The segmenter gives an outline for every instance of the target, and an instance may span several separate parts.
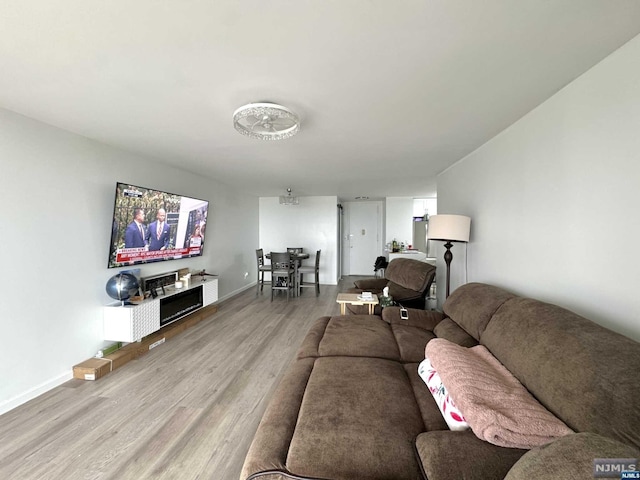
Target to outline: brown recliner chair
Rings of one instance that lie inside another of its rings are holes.
[[[390,262],[385,270],[385,278],[373,278],[354,281],[355,287],[348,290],[349,293],[359,293],[367,291],[380,295],[385,287],[389,286],[389,294],[395,302],[407,308],[424,309],[426,296],[435,278],[436,267],[431,264],[411,259],[398,258]],[[368,307],[347,304],[348,312],[356,314],[368,314]],[[381,315],[381,307],[376,305],[374,314]]]

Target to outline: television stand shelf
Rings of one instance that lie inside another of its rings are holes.
[[[181,318],[213,303],[218,300],[218,278],[210,278],[203,281],[196,278],[188,286],[178,289],[172,286],[165,286],[165,294],[152,298],[147,299],[136,305],[122,305],[118,302],[104,307],[103,327],[104,331],[104,340],[128,342],[140,341],[144,337]]]

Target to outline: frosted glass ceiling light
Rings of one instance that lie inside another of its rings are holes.
[[[264,140],[281,140],[289,138],[297,134],[300,127],[300,122],[299,118],[295,113],[283,106],[271,103],[252,103],[239,108],[234,112],[233,117],[234,128],[242,134],[252,138]]]
[[[279,203],[283,205],[299,205],[299,202],[298,197],[293,196],[291,188],[287,188],[288,195],[284,196],[280,196],[279,199]]]

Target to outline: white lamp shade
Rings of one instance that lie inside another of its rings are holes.
[[[449,241],[468,242],[470,235],[470,225],[471,221],[470,217],[459,215],[446,215],[437,215],[429,216],[428,223],[428,228],[427,232],[429,240],[438,240]]]

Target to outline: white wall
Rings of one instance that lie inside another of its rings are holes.
[[[425,215],[437,215],[437,198],[427,198],[425,199],[413,199],[413,217],[422,217]]]
[[[438,212],[469,215],[472,219],[471,242],[468,246],[468,280],[492,283],[520,294],[559,304],[623,334],[640,340],[640,260],[636,243],[640,236],[640,36],[630,42],[468,157],[438,177]],[[454,249],[452,289],[464,282],[464,262],[463,247]],[[444,267],[440,250],[438,267]],[[439,268],[438,283],[444,278]],[[439,289],[440,303],[443,289]]]
[[[303,247],[306,252],[310,253],[311,259],[315,258],[315,252],[321,249],[320,273],[319,280],[321,284],[336,285],[338,280],[338,220],[337,197],[333,196],[299,197],[300,204],[296,206],[280,205],[278,197],[263,197],[259,199],[259,238],[253,246],[253,252],[255,260],[255,249],[263,248],[265,254],[271,251],[285,252],[287,247]],[[256,280],[255,272],[252,279]]]
[[[390,243],[395,238],[399,244],[403,242],[407,245],[412,243],[413,235],[413,217],[414,201],[412,197],[386,197],[386,211],[385,222],[386,226],[385,237],[385,243]]]
[[[141,268],[144,275],[184,268],[203,269],[220,274],[219,295],[221,299],[245,288],[255,281],[255,245],[258,240],[258,199],[239,194],[232,189],[213,181],[156,163],[0,109],[0,170],[2,177],[0,235],[3,247],[0,254],[0,327],[4,337],[0,354],[0,414],[72,377],[72,366],[94,355],[105,343],[102,339],[102,306],[113,301],[105,293],[105,283],[119,269],[106,269],[116,180],[210,200],[204,257],[159,263]],[[244,271],[253,272],[245,281]]]

